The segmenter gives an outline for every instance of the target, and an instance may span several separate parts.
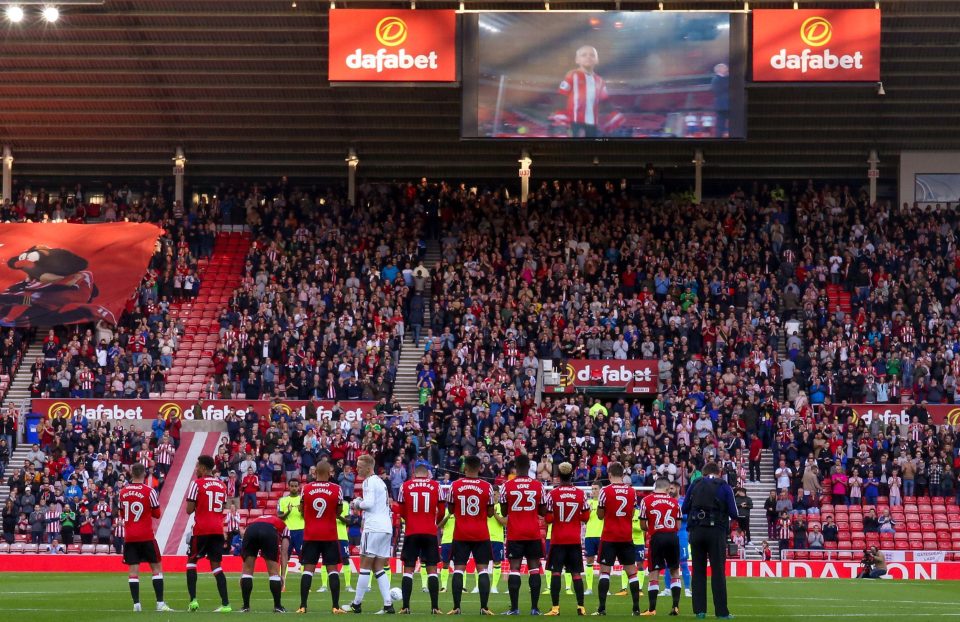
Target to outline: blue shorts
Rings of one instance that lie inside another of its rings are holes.
[[[685,542],[680,542],[680,560],[686,562],[684,561],[688,561],[688,544]]]
[[[450,563],[452,555],[452,543],[448,543],[446,544],[441,544],[440,548],[441,560],[444,565],[446,565]]]
[[[349,540],[339,540],[340,545],[341,549],[341,559],[344,564],[349,563],[350,558],[349,549]]]
[[[549,558],[550,546],[550,539],[545,539],[544,542],[545,545],[544,550],[544,559]]]
[[[290,530],[290,539],[289,552],[291,555],[295,553],[299,556],[301,553],[302,546],[304,539],[304,530]]]
[[[584,539],[584,551],[586,557],[596,557],[598,553],[600,542],[600,537],[589,537]]]
[[[492,560],[496,563],[502,563],[504,559],[504,542],[492,542]]]
[[[635,550],[636,561],[639,565],[645,560],[645,545],[635,545]]]

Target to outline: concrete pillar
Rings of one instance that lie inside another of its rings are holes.
[[[348,153],[348,156],[345,160],[348,167],[348,200],[351,205],[356,205],[356,172],[360,161],[354,149],[351,148]]]
[[[2,197],[0,197],[0,201],[5,199],[13,203],[12,188],[12,172],[14,159],[9,145],[4,145],[2,155],[2,164],[3,168],[2,175]]]
[[[877,182],[879,175],[878,165],[880,161],[876,150],[871,150],[867,162],[870,165],[868,170],[869,196],[870,205],[872,206],[876,203],[877,197]]]
[[[698,149],[695,152],[695,156],[693,162],[695,165],[695,184],[694,193],[696,202],[699,203],[702,201],[702,169],[705,162],[703,155],[702,150]]]
[[[173,160],[174,164],[173,172],[175,177],[175,200],[180,202],[186,211],[187,207],[184,202],[184,181],[185,165],[187,161],[182,147],[177,147]]]
[[[528,153],[524,151],[521,158],[518,162],[520,163],[519,175],[521,182],[521,204],[524,205],[527,203],[529,194],[529,184],[531,172],[530,168],[533,162]]]

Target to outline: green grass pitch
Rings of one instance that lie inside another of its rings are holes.
[[[736,579],[728,581],[730,610],[739,619],[781,621],[802,620],[861,619],[878,622],[960,617],[960,588],[956,582],[771,579]],[[166,600],[178,613],[160,614],[153,611],[155,603],[148,573],[142,578],[141,593],[144,612],[134,614],[125,574],[33,573],[0,573],[0,620],[12,622],[62,622],[80,620],[131,620],[139,617],[155,620],[215,620],[225,615],[210,613],[219,603],[214,582],[210,574],[202,574],[199,583],[200,613],[184,613],[187,602],[185,579],[182,574],[166,574]],[[304,617],[293,614],[299,603],[299,574],[290,573],[289,586],[283,600],[289,616],[308,618],[331,616],[329,593],[311,593],[309,613]],[[257,573],[251,612],[244,617],[258,619],[274,618],[266,575]],[[412,619],[429,619],[429,598],[421,590],[419,574],[415,579]],[[608,600],[608,617],[630,617],[630,598],[611,595]],[[509,604],[505,576],[500,585],[501,594],[491,595],[491,607],[496,614],[506,610]],[[375,588],[365,597],[363,618],[381,609],[379,591]],[[232,605],[237,612],[241,605],[238,575],[232,573],[228,578]],[[466,593],[464,597],[464,615],[479,618],[478,595]],[[561,601],[562,618],[576,618],[575,602],[572,596],[562,595]],[[525,579],[520,601],[525,618],[529,611],[530,599]],[[681,601],[681,619],[693,619],[690,599],[685,597]],[[660,598],[659,617],[668,617],[670,598]],[[452,608],[450,592],[439,595],[443,611]],[[587,613],[595,611],[598,598],[594,595],[586,597]],[[545,612],[550,609],[550,597],[542,594],[539,607]],[[619,589],[619,577],[611,581],[614,589]],[[343,593],[343,603],[348,602],[352,594]],[[473,577],[468,577],[468,588],[473,588]],[[646,608],[646,596],[641,599],[642,608]],[[394,584],[399,585],[399,576],[394,574]],[[708,619],[713,618],[711,604]]]

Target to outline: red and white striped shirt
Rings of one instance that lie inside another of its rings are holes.
[[[584,72],[581,68],[569,71],[557,89],[560,94],[567,96],[567,115],[571,123],[590,125],[599,125],[599,104],[608,98],[605,81],[596,74]]]
[[[225,515],[224,522],[225,532],[235,532],[240,530],[241,520],[239,514],[233,512],[229,512]]]
[[[175,450],[172,444],[168,443],[162,443],[157,446],[156,453],[156,459],[159,465],[171,465]]]
[[[152,453],[149,449],[145,449],[138,452],[138,461],[145,467],[149,468],[152,460]]]
[[[50,507],[45,514],[45,520],[47,524],[46,532],[51,535],[54,535],[58,537],[61,531],[61,512],[55,507]]]

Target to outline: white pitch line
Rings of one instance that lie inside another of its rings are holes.
[[[860,603],[871,603],[921,605],[940,605],[952,607],[956,605],[956,601],[927,601],[905,600],[867,599],[858,598],[856,603],[851,603],[850,606],[860,606]],[[736,596],[733,600],[764,600],[787,601],[805,601],[828,602],[849,602],[850,599],[828,598],[796,597],[770,596]]]

